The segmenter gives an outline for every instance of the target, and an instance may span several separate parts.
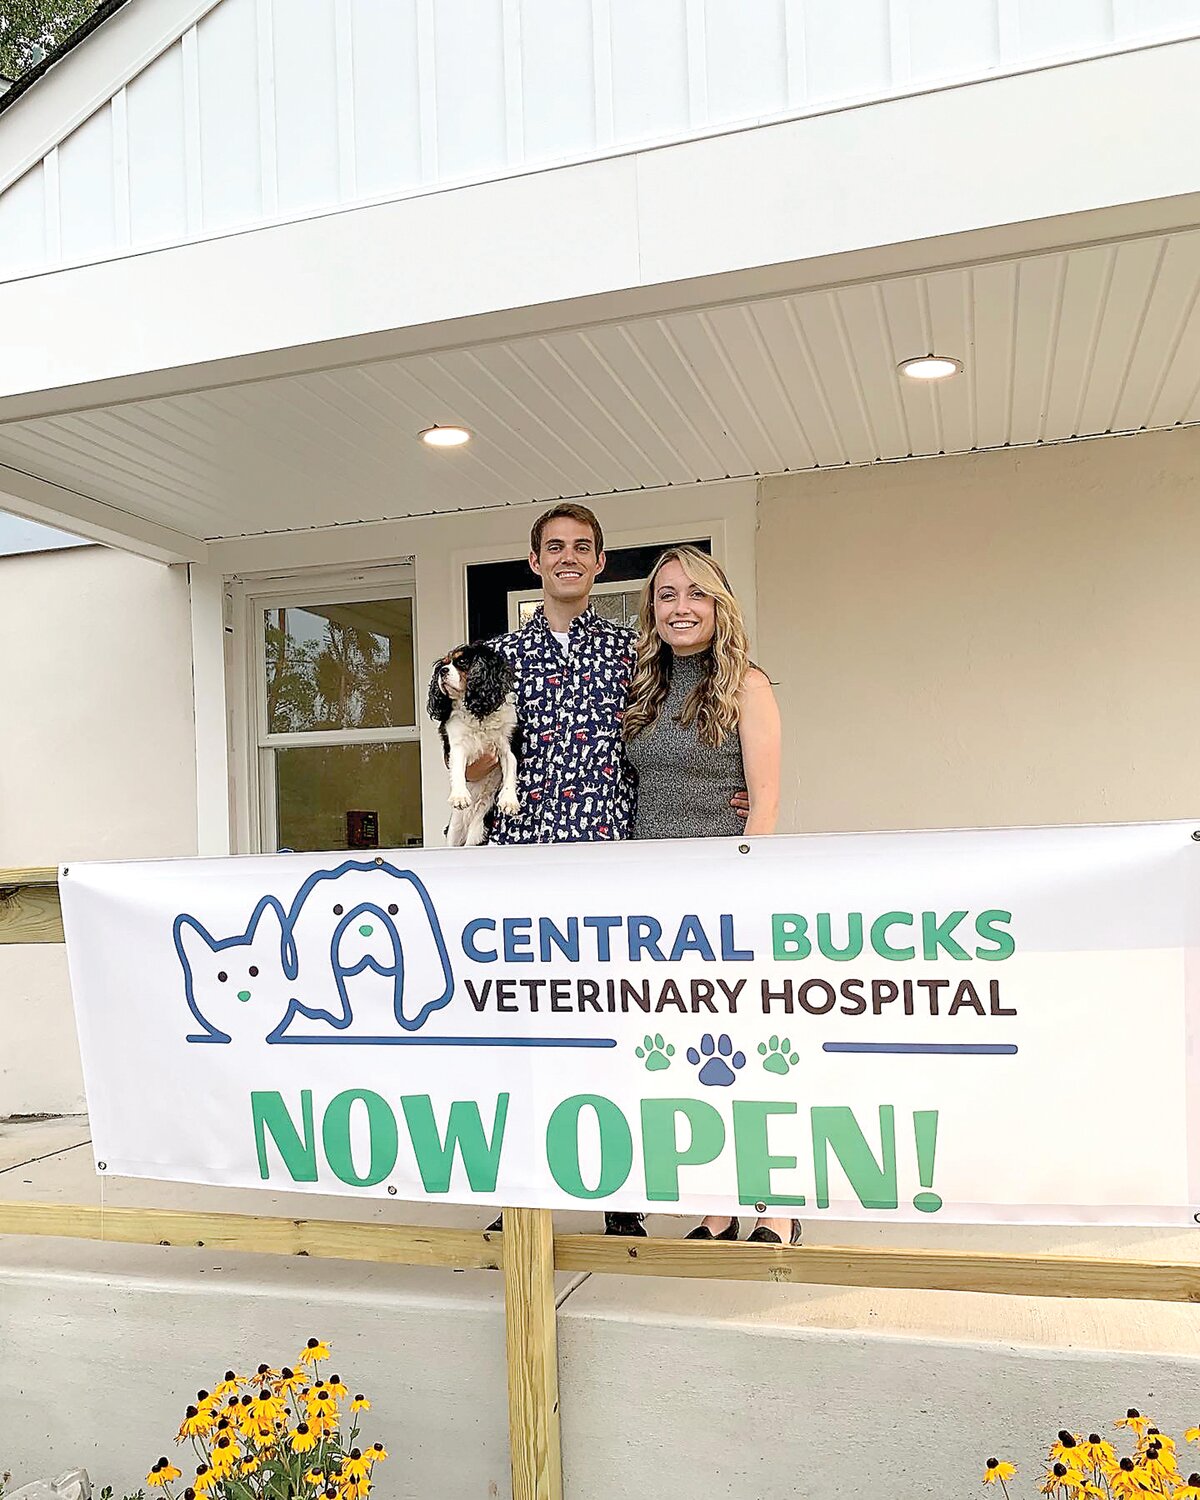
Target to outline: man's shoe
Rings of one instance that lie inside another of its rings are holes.
[[[747,1238],[747,1242],[782,1244],[780,1237],[776,1232],[764,1226],[758,1226]],[[800,1242],[802,1230],[801,1221],[794,1218],[791,1222],[790,1244],[794,1245]]]
[[[605,1235],[628,1237],[648,1237],[644,1224],[644,1214],[638,1213],[605,1212]]]

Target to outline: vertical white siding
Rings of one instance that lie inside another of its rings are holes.
[[[94,114],[62,143],[58,151],[62,255],[69,259],[82,259],[109,251],[116,242],[114,187],[112,112],[111,103]]]
[[[205,232],[252,222],[262,213],[257,26],[255,0],[224,0],[197,27],[199,133],[199,162],[189,162],[193,191],[198,197]]]
[[[438,176],[448,178],[482,176],[508,165],[502,0],[436,0],[434,37]]]
[[[612,115],[616,140],[631,141],[666,135],[686,128],[689,118],[689,94],[685,0],[609,0],[612,64]]]
[[[34,268],[44,263],[48,257],[46,238],[47,215],[45,201],[46,189],[44,167],[41,163],[23,175],[7,192],[0,196],[0,266],[7,266],[13,269]]]
[[[326,208],[689,133],[923,86],[983,78],[992,72],[1200,32],[1200,0],[222,0],[186,35],[162,53],[31,172],[0,194],[0,276]],[[902,414],[920,425],[920,409]]]
[[[363,197],[371,197],[415,187],[421,180],[420,101],[416,0],[354,0],[352,15],[352,64],[357,190]]]
[[[187,227],[187,208],[182,45],[177,43],[132,81],[126,91],[130,223],[132,243],[143,244],[183,238]]]
[[[335,9],[334,0],[276,0],[274,11],[274,54],[275,110],[278,171],[278,212],[288,215],[337,203],[339,193],[339,158]]]

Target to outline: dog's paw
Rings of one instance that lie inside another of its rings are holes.
[[[464,810],[470,806],[470,797],[468,792],[461,793],[451,793],[449,797],[449,803],[451,807],[457,810]]]
[[[496,806],[499,812],[509,816],[516,815],[520,810],[520,802],[514,797],[509,797],[502,795],[498,799]]]

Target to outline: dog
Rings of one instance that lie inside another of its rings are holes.
[[[454,848],[485,843],[494,806],[509,816],[520,811],[516,788],[518,727],[515,699],[516,676],[513,667],[496,649],[484,644],[459,646],[434,664],[427,705],[429,716],[439,725],[450,778],[449,801],[453,811],[447,833],[447,844]],[[500,763],[477,782],[466,781],[466,765],[485,754],[495,755]]]

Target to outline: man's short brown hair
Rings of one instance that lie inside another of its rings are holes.
[[[597,555],[604,551],[604,541],[602,528],[598,518],[590,509],[582,505],[563,501],[538,517],[532,528],[530,539],[531,552],[536,556],[540,556],[540,547],[545,527],[553,520],[560,518],[572,519],[591,528],[595,544]]]

